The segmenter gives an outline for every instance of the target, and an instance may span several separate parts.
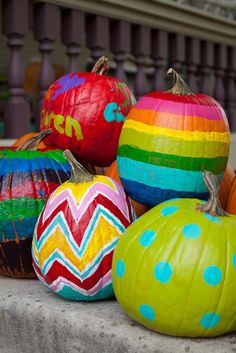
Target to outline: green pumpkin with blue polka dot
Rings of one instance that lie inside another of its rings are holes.
[[[220,207],[217,195],[217,181],[211,173],[205,172],[204,179],[209,189],[211,197],[207,203],[197,199],[176,199],[170,200],[155,207],[134,222],[126,231],[120,239],[114,252],[112,269],[113,273],[113,285],[115,294],[119,303],[130,317],[147,327],[162,333],[177,336],[201,337],[216,336],[231,332],[236,330],[236,216],[226,215]]]

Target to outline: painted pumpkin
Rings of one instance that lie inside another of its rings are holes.
[[[176,85],[168,92],[152,92],[140,99],[128,115],[122,129],[117,155],[118,171],[124,188],[132,198],[141,203],[153,206],[169,199],[179,197],[207,199],[208,194],[200,173],[207,169],[221,178],[226,168],[228,158],[230,139],[230,133],[227,118],[221,106],[211,97],[201,94],[192,94],[183,79],[171,68],[168,72],[174,74],[176,78]]]
[[[0,274],[16,277],[36,277],[32,264],[31,247],[34,228],[39,215],[45,203],[51,192],[55,190],[58,185],[69,179],[70,173],[70,166],[64,156],[62,151],[53,149],[46,149],[36,152],[37,144],[50,133],[50,129],[42,132],[40,134],[28,140],[18,149],[8,148],[0,150],[0,181],[1,185],[0,192]]]
[[[41,129],[51,127],[53,132],[46,142],[52,145],[64,149],[68,148],[79,158],[82,163],[89,163],[99,166],[108,166],[115,160],[120,132],[124,121],[128,113],[135,102],[134,96],[125,83],[114,78],[103,75],[108,68],[106,58],[102,57],[95,65],[91,73],[74,73],[68,74],[60,78],[51,85],[43,100],[43,105],[41,117]]]
[[[34,267],[39,279],[55,293],[67,299],[88,301],[108,298],[113,295],[111,276],[111,268],[113,252],[119,238],[134,218],[133,210],[129,198],[125,195],[123,187],[110,178],[103,176],[94,176],[90,174],[76,161],[71,153],[67,150],[65,154],[72,165],[72,179],[60,186],[50,197],[40,216],[35,230],[32,249]]]
[[[32,137],[34,137],[38,135],[38,132],[31,132],[27,133],[21,136],[17,139],[13,145],[13,147],[17,147],[21,146],[24,142],[28,140]],[[47,147],[44,141],[42,141],[38,144],[37,149],[47,148],[45,147]]]
[[[117,164],[115,160],[107,170],[105,174],[107,176],[112,178],[116,181],[121,184],[121,182],[118,173]],[[135,201],[136,200],[131,200],[135,210],[137,218],[138,217],[139,217],[143,214],[148,211],[149,208],[146,206]]]
[[[234,177],[232,185],[230,191],[227,203],[227,207],[226,209],[228,213],[236,215],[236,177]]]
[[[224,176],[220,184],[219,195],[220,202],[224,210],[225,210],[230,213],[232,213],[227,210],[227,205],[230,193],[233,183],[235,177],[235,173],[233,168],[229,165],[228,165],[225,171]]]
[[[131,318],[152,329],[169,335],[198,337],[205,336],[216,336],[236,330],[236,280],[236,239],[235,235],[236,223],[236,217],[226,215],[220,207],[217,194],[216,178],[207,171],[204,176],[211,193],[208,203],[197,199],[175,199],[167,201],[155,207],[140,218],[129,227],[120,239],[114,252],[112,268],[113,272],[113,285],[115,294],[121,306]]]

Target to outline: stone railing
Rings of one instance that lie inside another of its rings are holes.
[[[230,123],[232,131],[236,131],[236,92],[235,88],[236,68],[236,24],[233,7],[230,16],[223,16],[219,10],[217,15],[208,10],[210,5],[216,2],[212,0],[207,1],[139,0],[88,0],[58,0],[46,1],[18,0],[2,0],[2,30],[7,39],[7,44],[10,51],[8,75],[9,98],[4,104],[5,138],[14,138],[30,130],[30,121],[32,117],[29,102],[26,98],[23,86],[24,72],[21,60],[21,55],[24,50],[24,38],[29,31],[29,20],[34,39],[38,44],[38,49],[41,54],[41,63],[38,83],[39,87],[39,94],[34,109],[34,118],[38,129],[42,99],[49,85],[55,80],[51,57],[54,49],[54,43],[59,40],[64,44],[68,59],[67,71],[72,72],[80,69],[79,60],[80,54],[84,47],[89,49],[89,61],[90,65],[98,58],[105,53],[112,59],[112,74],[123,80],[127,81],[134,91],[138,98],[151,90],[162,90],[167,87],[166,76],[166,69],[171,66],[183,74],[193,92],[202,92],[215,97],[226,110]],[[204,3],[204,7],[192,6],[196,3]]]

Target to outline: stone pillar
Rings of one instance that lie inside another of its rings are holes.
[[[201,77],[200,89],[201,93],[203,93],[212,96],[213,94],[213,73],[212,71],[214,63],[214,44],[213,42],[205,41],[201,41],[201,49],[200,47],[201,53],[200,57],[201,59],[201,63],[200,67]]]
[[[164,31],[158,30],[154,30],[152,34],[152,57],[154,61],[155,72],[154,79],[153,89],[156,90],[164,90],[166,89],[166,85],[165,81],[166,77],[166,69],[168,54],[168,33]]]
[[[7,36],[8,40],[7,44],[10,50],[10,56],[7,75],[8,79],[9,92],[10,96],[4,107],[5,137],[10,138],[16,138],[31,130],[30,129],[30,111],[29,104],[26,100],[24,93],[24,70],[20,54],[23,43],[24,36],[28,33],[29,27],[29,7],[28,0],[8,0],[2,2],[3,33]]]
[[[193,92],[194,93],[199,93],[199,75],[200,53],[200,43],[199,39],[190,37],[186,37],[186,52],[187,72],[187,83],[189,87]]]

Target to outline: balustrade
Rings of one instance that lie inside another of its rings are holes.
[[[7,44],[10,50],[10,54],[8,76],[9,98],[5,105],[5,137],[16,137],[30,130],[30,116],[29,103],[25,97],[23,88],[24,78],[24,70],[21,60],[21,53],[25,36],[29,31],[29,4],[33,7],[32,28],[34,38],[38,44],[38,49],[41,54],[41,62],[38,82],[39,88],[39,93],[34,116],[37,128],[39,128],[40,114],[43,97],[50,85],[55,80],[52,58],[55,43],[59,40],[64,44],[65,53],[68,57],[67,73],[78,71],[82,67],[78,64],[89,56],[89,68],[102,55],[107,55],[113,62],[111,73],[121,80],[125,81],[133,87],[137,99],[151,90],[165,90],[170,86],[170,82],[166,85],[167,80],[166,73],[167,68],[172,67],[183,75],[192,91],[205,93],[215,97],[226,110],[232,129],[236,130],[236,104],[235,100],[236,56],[236,48],[227,44],[210,40],[196,38],[187,33],[172,33],[162,28],[154,28],[143,23],[133,23],[121,18],[108,17],[93,13],[73,8],[67,8],[66,1],[63,7],[43,2],[28,0],[2,0],[3,33],[8,39]],[[126,60],[133,61],[134,72],[133,76],[126,71]],[[85,48],[89,49],[84,56]]]

